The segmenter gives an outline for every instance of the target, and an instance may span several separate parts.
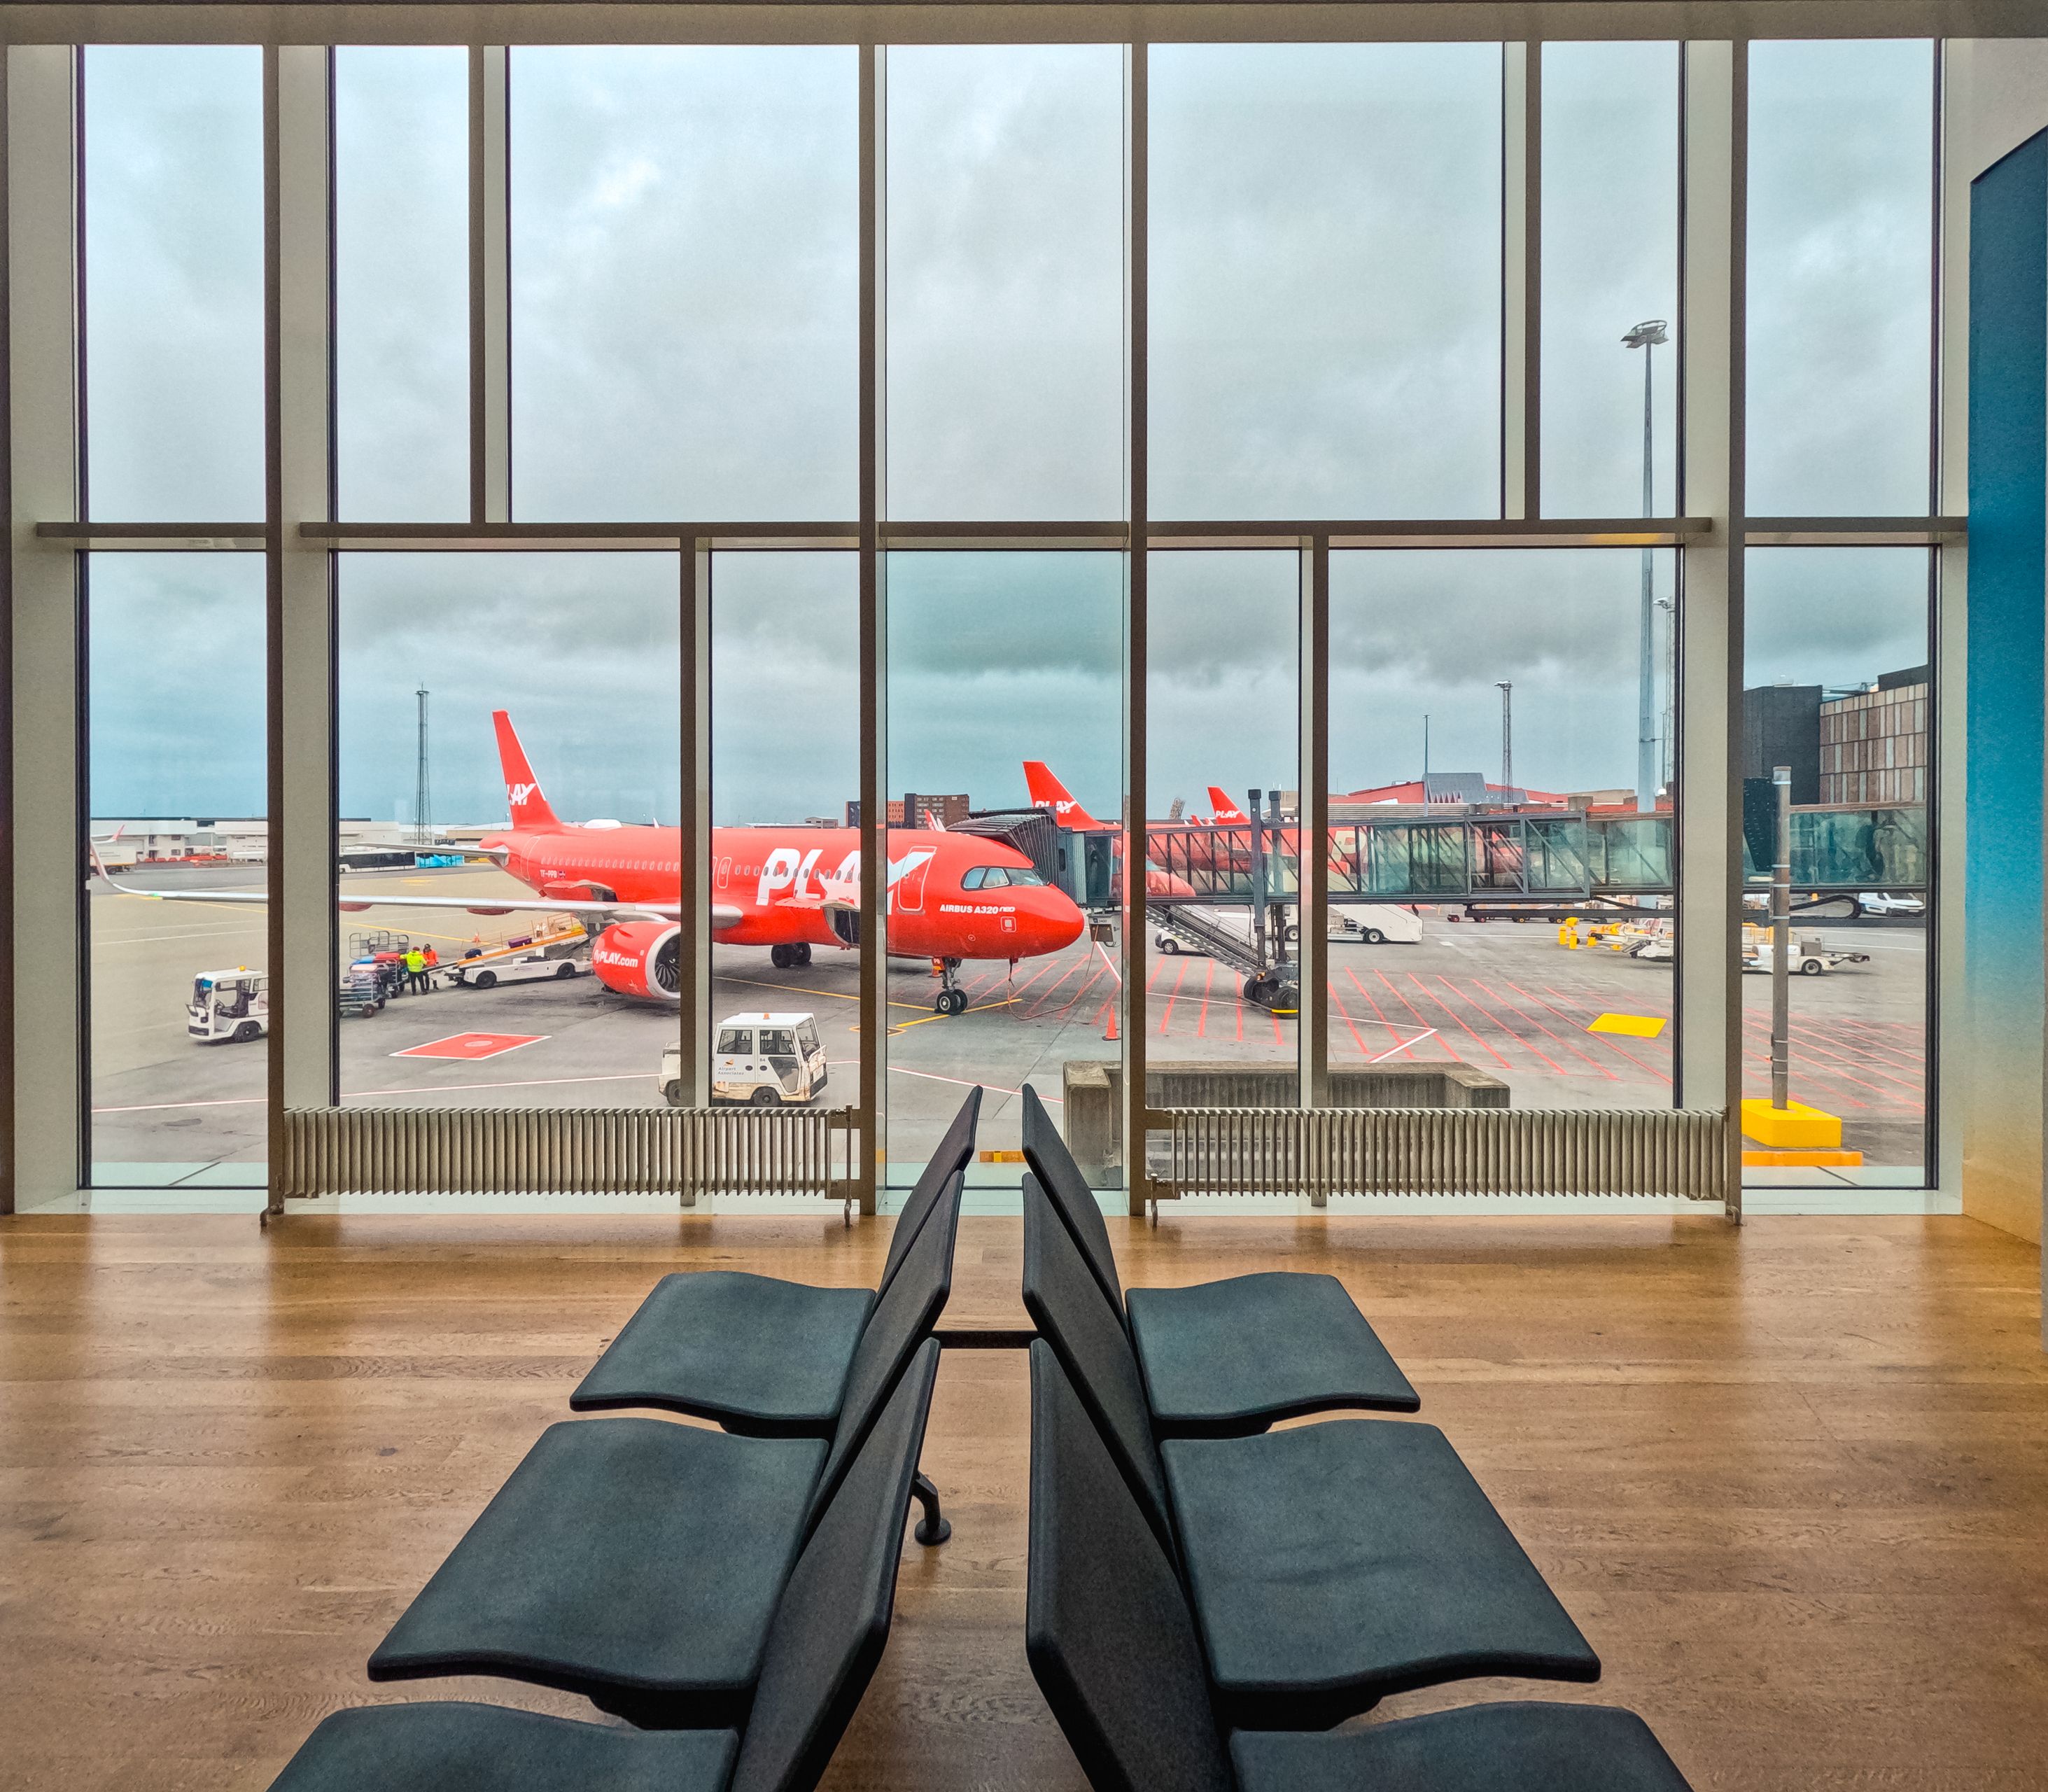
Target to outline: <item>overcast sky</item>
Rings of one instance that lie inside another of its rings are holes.
[[[1499,55],[1488,45],[1158,47],[1152,65],[1152,514],[1162,517],[1489,515],[1499,508]],[[855,59],[851,48],[515,50],[512,98],[514,514],[584,519],[851,518],[856,506]],[[1122,52],[1073,47],[895,51],[889,64],[889,501],[903,518],[1096,518],[1123,514]],[[1913,512],[1926,504],[1930,49],[1923,43],[1755,46],[1751,108],[1751,509],[1759,513]],[[233,521],[262,514],[260,60],[254,48],[94,48],[87,53],[89,484],[97,518]],[[341,571],[341,798],[346,814],[410,816],[417,685],[432,693],[433,812],[479,823],[503,815],[487,714],[509,707],[561,812],[636,820],[676,813],[677,568],[665,556],[352,556]],[[1341,790],[1416,775],[1428,713],[1434,770],[1499,771],[1499,680],[1515,684],[1516,781],[1557,789],[1633,779],[1639,562],[1634,553],[1343,554],[1332,566],[1332,781]],[[467,92],[461,51],[345,50],[337,65],[339,486],[354,520],[456,518],[467,508]],[[1596,45],[1546,52],[1545,501],[1552,514],[1633,515],[1643,504],[1643,360],[1619,336],[1676,308],[1677,53],[1671,45]],[[1022,801],[1021,759],[1044,756],[1099,813],[1119,807],[1122,568],[1115,555],[897,555],[890,569],[890,785]],[[261,563],[253,558],[103,556],[91,579],[95,813],[250,813],[262,806]],[[856,785],[855,566],[848,554],[723,556],[714,574],[716,811],[722,821],[836,814]],[[1149,808],[1295,782],[1295,563],[1286,553],[1154,557]],[[1751,556],[1750,677],[1846,684],[1926,657],[1923,555],[1775,552]],[[1656,506],[1671,503],[1674,353],[1654,361]]]

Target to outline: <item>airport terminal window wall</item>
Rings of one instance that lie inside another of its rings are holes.
[[[337,575],[338,654],[339,1088],[343,1100],[388,1105],[626,1107],[658,1104],[664,1049],[678,1041],[676,921],[661,913],[681,888],[679,562],[664,553],[393,553],[343,555]],[[576,904],[654,904],[646,917]],[[407,974],[409,952],[438,961]]]
[[[1937,734],[1930,554],[1917,549],[1764,549],[1747,554],[1742,766],[1744,858],[1742,1094],[1763,1100],[1771,1095],[1771,956],[1767,893],[1775,854],[1774,771],[1788,768],[1792,919],[1789,973],[1789,1094],[1791,1102],[1820,1111],[1825,1137],[1802,1149],[1828,1162],[1772,1164],[1761,1150],[1745,1166],[1745,1181],[1762,1185],[1919,1186],[1929,1162],[1930,944],[1934,939],[1934,744]]]
[[[1175,518],[1487,518],[1514,511],[1509,239],[1518,45],[1154,45],[1147,53],[1147,489],[1128,495],[1129,54],[1121,45],[890,49],[880,104],[881,518],[964,525]],[[510,515],[571,523],[716,517],[843,527],[859,511],[859,55],[848,45],[656,49],[588,45],[505,52],[507,108]],[[1935,52],[1925,41],[1750,47],[1749,512],[1919,514],[1928,506]],[[489,713],[590,700],[598,720],[522,725],[540,780],[564,813],[634,824],[679,816],[674,554],[341,556],[341,812],[388,829],[502,824]],[[254,48],[94,48],[83,56],[87,503],[97,518],[212,519],[262,512],[261,55]],[[1542,495],[1546,515],[1626,516],[1675,507],[1681,49],[1675,45],[1542,45]],[[461,49],[343,48],[334,56],[335,399],[338,514],[370,522],[471,514],[468,57]],[[893,554],[888,576],[889,790],[1028,804],[1022,760],[1041,757],[1098,820],[1120,815],[1122,557],[1015,553]],[[1472,663],[1437,688],[1400,657],[1418,609],[1446,641],[1459,603],[1484,611],[1488,646],[1534,656],[1473,687],[1489,712],[1506,682],[1521,705],[1516,785],[1536,779],[1533,752],[1633,756],[1636,555],[1535,550],[1333,556],[1330,768],[1337,794],[1406,780],[1418,711],[1471,731]],[[1208,787],[1282,793],[1279,878],[1299,782],[1301,554],[1275,549],[1150,555],[1146,810],[1168,824],[1213,812]],[[743,720],[814,658],[845,684],[805,716],[820,793],[776,804],[798,821],[853,795],[857,675],[851,649],[758,657],[749,646],[791,603],[824,642],[841,638],[855,557],[734,555],[714,622],[714,820],[774,755]],[[1672,553],[1657,553],[1652,645],[1659,800],[1673,781]],[[1141,948],[1151,1054],[1178,1045],[1195,953],[1160,949]],[[967,1031],[929,1024],[890,1041],[892,1119],[920,1057]],[[361,1033],[343,1025],[341,1088],[353,1098],[397,1086]],[[606,1100],[659,1100],[652,1050],[593,1068]],[[1262,1006],[1258,1039],[1199,1040],[1294,1068],[1293,1022]],[[1332,952],[1331,1063],[1359,1047],[1343,943]],[[1036,700],[1069,675],[1095,692],[1086,723],[1053,730]],[[1106,1024],[1065,1019],[1061,1062],[1112,1061]],[[1107,1001],[1123,947],[1091,940],[1072,980]],[[1751,650],[1773,606],[1775,549],[1751,555]],[[431,691],[429,812],[417,813],[416,691]],[[1515,1099],[1550,1100],[1569,1084],[1530,1053]],[[1095,585],[1075,640],[1046,642],[1066,592]],[[1502,628],[1507,578],[1540,626],[1519,646]],[[1565,767],[1542,775],[1583,795],[1636,780]],[[929,977],[900,967],[890,995],[928,1007]],[[1874,673],[1793,658],[1795,680]],[[1623,337],[1652,318],[1668,332],[1643,355]],[[479,863],[402,874],[502,878]],[[1925,1168],[1901,1145],[1875,1167]],[[983,739],[942,742],[968,716]]]
[[[1095,935],[1062,874],[1094,879],[1095,913],[1106,916],[1121,898],[1123,556],[1107,552],[894,553],[888,557],[887,785],[905,813],[892,811],[886,1057],[888,1182],[913,1181],[973,1082],[986,1087],[974,1181],[1016,1186],[1022,1141],[1019,1091],[1030,1084],[1056,1117],[1072,1112],[1068,1131],[1098,1187],[1119,1185],[1120,1156],[1106,1127],[1122,1018],[1123,956]],[[1040,817],[1042,803],[1072,832],[1063,843]]]
[[[1673,1102],[1677,968],[1674,556],[1669,552],[1475,550],[1340,553],[1332,556],[1330,617],[1331,890],[1328,1061],[1332,1073],[1367,1068],[1414,1080],[1425,1099],[1445,1076],[1456,1079],[1460,1105],[1505,1099],[1515,1107],[1662,1107]]]
[[[88,824],[95,867],[83,888],[89,992],[90,1176],[96,1185],[114,1187],[261,1187],[267,1156],[268,982],[263,558],[257,554],[105,554],[88,556],[82,588],[87,645]],[[145,892],[221,900],[157,900]]]
[[[1148,1080],[1161,1107],[1292,1106],[1299,1089],[1298,937],[1301,925],[1299,809],[1300,613],[1302,566],[1298,550],[1153,553],[1149,557],[1147,717],[1148,930],[1142,960],[1149,1004]]]
[[[710,555],[711,836],[708,844],[712,941],[707,1041],[713,1097],[733,1100],[796,1100],[835,1108],[857,1106],[864,1045],[860,1025],[861,937],[858,908],[860,712],[858,558],[849,553],[730,552]],[[778,1092],[761,1093],[772,1077]]]

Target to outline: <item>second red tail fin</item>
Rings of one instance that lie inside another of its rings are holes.
[[[514,830],[553,828],[561,824],[542,793],[506,711],[493,712],[493,720],[506,793],[511,824]]]
[[[1213,820],[1219,824],[1245,823],[1248,819],[1219,786],[1211,785],[1208,789],[1208,794],[1214,809]]]
[[[1027,761],[1023,763],[1030,800],[1034,806],[1051,809],[1054,820],[1065,827],[1096,829],[1103,825],[1079,804],[1043,762]]]

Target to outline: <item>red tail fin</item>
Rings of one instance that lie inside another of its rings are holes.
[[[495,711],[492,716],[507,795],[511,824],[515,830],[553,828],[561,824],[541,790],[506,712]]]
[[[1049,808],[1057,823],[1072,828],[1096,828],[1103,825],[1080,805],[1043,762],[1027,761],[1023,763],[1030,799],[1034,806]]]
[[[1214,809],[1213,820],[1218,824],[1244,823],[1249,820],[1243,813],[1220,787],[1211,785],[1208,789],[1208,794]]]

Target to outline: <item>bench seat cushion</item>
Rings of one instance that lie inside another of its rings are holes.
[[[495,1674],[584,1693],[607,1709],[664,1727],[720,1727],[739,1721],[759,1672],[769,1623],[803,1538],[808,1503],[828,1446],[816,1440],[754,1440],[653,1418],[613,1418],[557,1424],[546,1430],[371,1657],[370,1678],[381,1681],[470,1674]]]
[[[1240,1439],[1169,1439],[1161,1446],[1192,1600],[1222,1719],[1234,1728],[1324,1728],[1397,1691],[1484,1674],[1590,1681],[1600,1674],[1598,1658],[1441,1433],[1431,1425],[1380,1420],[1335,1420]]]
[[[1240,1792],[1689,1792],[1688,1784],[1643,1720],[1624,1709],[1574,1704],[1520,1702],[1477,1705],[1325,1734],[1238,1732],[1231,1738],[1230,1751]]]
[[[271,1792],[721,1792],[729,1777],[739,1739],[730,1731],[648,1732],[584,1723],[484,1704],[435,1701],[347,1710],[332,1714],[318,1725],[273,1783]]]
[[[1326,1274],[1276,1272],[1237,1277],[1186,1287],[1128,1289],[1125,1297],[1131,1334],[1142,1370],[1155,1427],[1162,1434],[1239,1436],[1261,1429],[1273,1419],[1344,1407],[1412,1413],[1420,1406],[1417,1394],[1340,1282]]]
[[[849,1364],[876,1298],[871,1289],[813,1286],[739,1272],[705,1271],[667,1275],[658,1282],[572,1394],[570,1405],[578,1411],[630,1406],[670,1410],[713,1420],[735,1431],[756,1436],[830,1436],[838,1418]]]

